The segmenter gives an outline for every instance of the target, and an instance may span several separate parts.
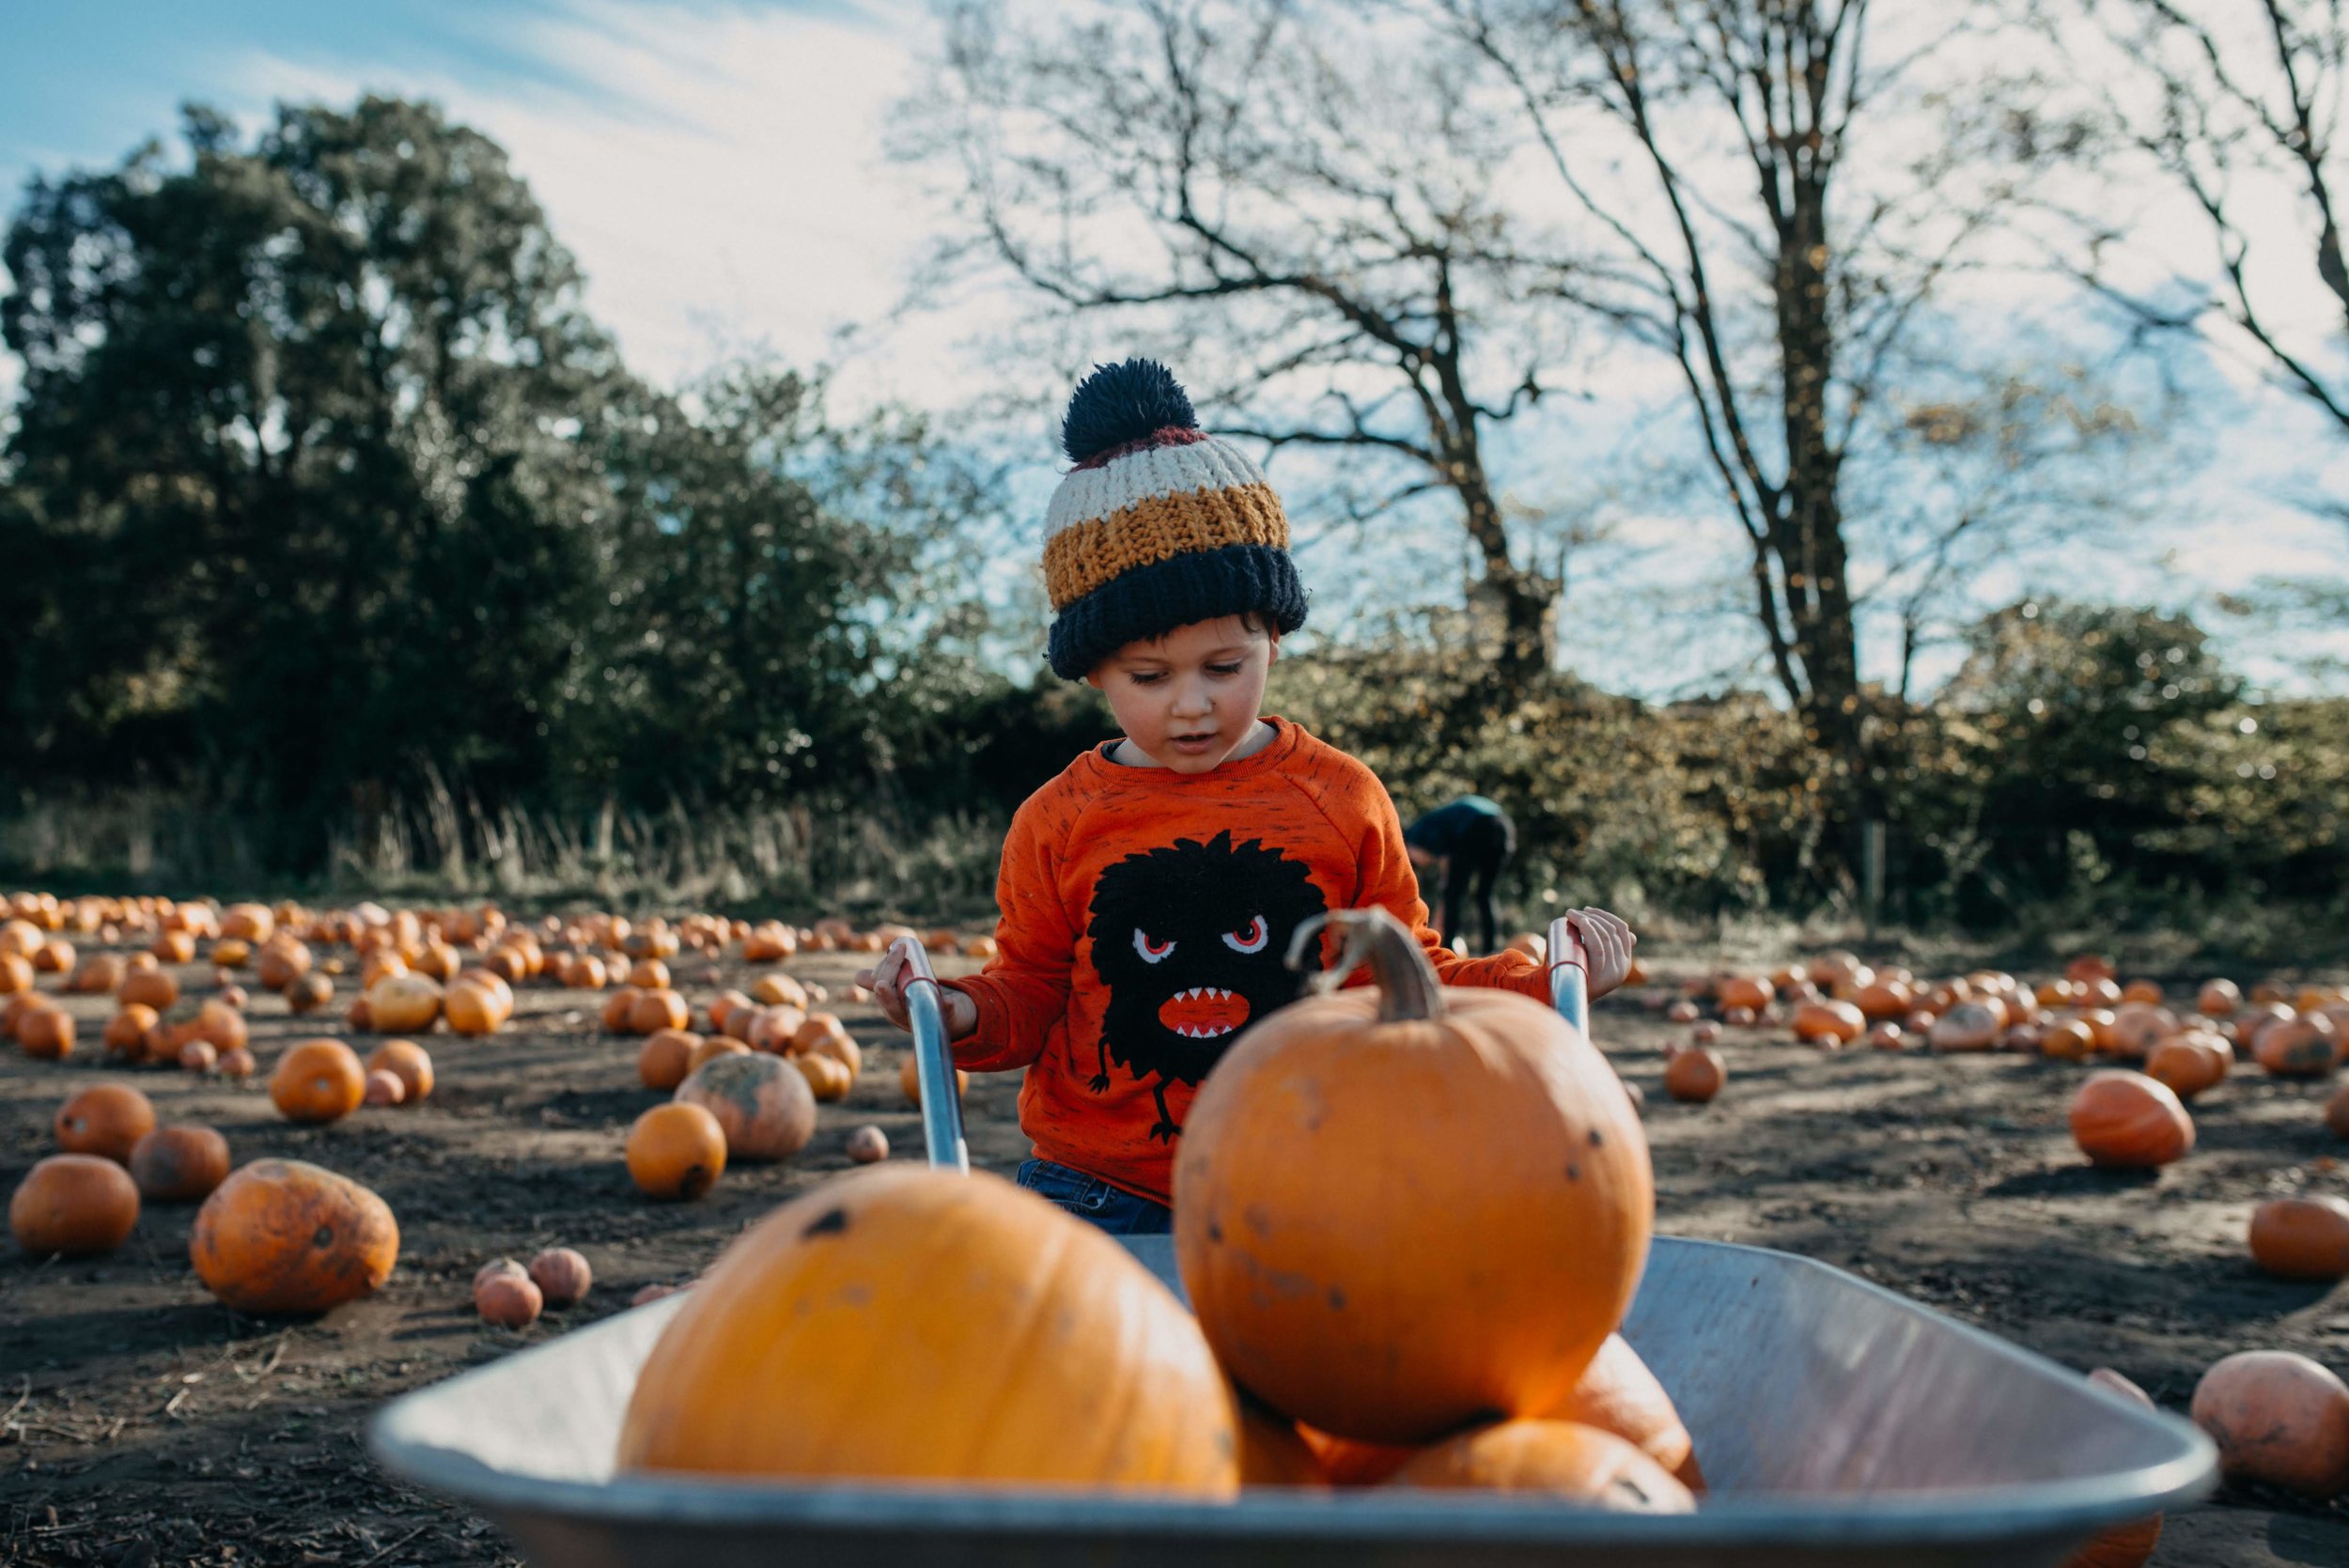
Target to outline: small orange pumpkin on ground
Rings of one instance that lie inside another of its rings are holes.
[[[1796,1008],[1792,1021],[1793,1030],[1797,1039],[1809,1043],[1839,1047],[1848,1045],[1859,1038],[1866,1026],[1866,1018],[1854,1004],[1843,1001],[1805,1001]]]
[[[2332,1195],[2274,1199],[2256,1206],[2249,1224],[2248,1246],[2254,1262],[2268,1273],[2283,1279],[2330,1281],[2349,1277],[2349,1203]]]
[[[88,1256],[112,1250],[130,1235],[139,1214],[139,1192],[129,1173],[115,1160],[89,1154],[68,1153],[48,1157],[36,1163],[13,1192],[9,1207],[10,1230],[19,1247],[31,1256]]]
[[[519,1267],[510,1272],[499,1271],[477,1277],[473,1295],[476,1311],[484,1321],[507,1329],[521,1329],[537,1319],[544,1305],[542,1289]]]
[[[207,1198],[194,1221],[190,1243],[191,1261],[205,1286],[228,1308],[251,1314],[316,1313],[373,1292],[387,1279],[397,1261],[400,1237],[395,1217],[380,1196],[359,1183],[303,1160],[261,1159],[239,1169]]]
[[[406,1097],[405,1082],[398,1076],[385,1069],[366,1069],[364,1082],[364,1105],[379,1107],[392,1107],[403,1103]]]
[[[101,1037],[102,1046],[111,1054],[128,1056],[134,1059],[145,1056],[147,1035],[159,1025],[159,1015],[151,1007],[133,1003],[122,1007],[108,1022]]]
[[[689,1051],[686,1064],[688,1077],[706,1063],[720,1057],[749,1053],[750,1048],[740,1041],[723,1035],[703,1036],[688,1035],[693,1042]]]
[[[2279,1020],[2259,1032],[2253,1052],[2257,1064],[2273,1077],[2322,1077],[2331,1075],[2339,1062],[2339,1036],[2330,1017],[2316,1012]]]
[[[679,1030],[661,1030],[647,1037],[638,1058],[639,1079],[646,1088],[663,1092],[673,1090],[683,1081],[692,1069],[692,1055],[702,1043],[702,1036]]]
[[[222,1077],[238,1080],[248,1079],[257,1069],[257,1064],[252,1051],[242,1047],[222,1053],[216,1064],[216,1070]]]
[[[2329,1370],[2303,1356],[2287,1352],[2251,1351],[2231,1355],[2211,1367],[2198,1383],[2190,1406],[2191,1419],[2217,1444],[2221,1468],[2228,1477],[2275,1484],[2322,1502],[2349,1490],[2349,1389]]]
[[[229,1148],[224,1137],[211,1127],[194,1126],[164,1126],[148,1132],[132,1147],[128,1168],[142,1196],[150,1202],[183,1203],[203,1200],[227,1177],[231,1167]]]
[[[1935,1049],[1947,1052],[1966,1052],[1988,1050],[1998,1045],[2004,1029],[2004,1019],[1989,1001],[1961,1001],[1939,1016],[1931,1027],[1928,1039]]]
[[[2197,1010],[2206,1017],[2222,1018],[2231,1017],[2243,1006],[2243,995],[2235,983],[2223,977],[2206,982],[2198,994]]]
[[[2168,1086],[2182,1098],[2188,1100],[2223,1081],[2232,1062],[2232,1052],[2216,1035],[2180,1035],[2155,1046],[2146,1061],[2145,1075]]]
[[[40,1060],[60,1060],[71,1054],[77,1040],[75,1018],[52,1004],[28,1009],[21,1016],[16,1032],[19,1045],[28,1056]]]
[[[1703,1104],[1714,1098],[1726,1081],[1726,1068],[1718,1053],[1701,1046],[1677,1051],[1666,1064],[1663,1084],[1669,1095],[1676,1101]]]
[[[902,1094],[909,1103],[918,1108],[921,1103],[921,1092],[917,1059],[910,1052],[900,1068],[899,1080]],[[969,1074],[957,1068],[955,1072],[955,1085],[958,1095],[967,1093]]]
[[[1390,1486],[1532,1493],[1560,1497],[1610,1512],[1688,1514],[1696,1509],[1692,1493],[1647,1454],[1629,1442],[1598,1429],[1561,1421],[1516,1420],[1481,1426],[1422,1449],[1404,1463],[1388,1483]]]
[[[374,1031],[388,1034],[402,1035],[428,1032],[441,1015],[444,998],[443,986],[429,977],[413,973],[385,977],[366,992],[369,1019]]]
[[[156,1127],[157,1120],[151,1102],[141,1091],[124,1084],[101,1083],[77,1092],[65,1102],[54,1117],[54,1129],[58,1147],[65,1152],[96,1156],[121,1164],[127,1163],[137,1141]]]
[[[559,1311],[569,1307],[584,1297],[592,1284],[592,1269],[583,1255],[568,1247],[543,1250],[529,1265],[529,1276],[541,1292],[546,1307]]]
[[[723,1172],[728,1148],[724,1132],[717,1118],[702,1105],[673,1102],[650,1108],[636,1120],[626,1142],[626,1159],[630,1177],[646,1195],[666,1200],[692,1200],[707,1192]]]
[[[2172,1162],[2192,1149],[2195,1139],[2194,1124],[2175,1094],[2165,1085],[2139,1073],[2108,1068],[2091,1075],[2074,1095],[2069,1110],[2069,1123],[2076,1143],[2095,1164],[2111,1167],[2156,1167]]]
[[[1723,1009],[1743,1008],[1757,1013],[1770,1005],[1775,994],[1770,981],[1757,976],[1733,976],[1721,980],[1716,987],[1716,1000]]]
[[[816,1099],[820,1102],[834,1102],[845,1099],[853,1087],[852,1077],[837,1059],[826,1053],[812,1051],[784,1059],[804,1079]]]
[[[672,989],[641,990],[631,1006],[630,1013],[630,1029],[637,1034],[649,1034],[663,1029],[686,1030],[692,1021],[691,1009],[681,996]]]
[[[886,1134],[878,1126],[864,1125],[853,1129],[844,1142],[844,1153],[852,1163],[861,1165],[876,1163],[886,1160],[889,1155],[889,1144]]]
[[[391,1040],[378,1048],[366,1060],[366,1066],[370,1073],[378,1071],[389,1072],[400,1079],[404,1092],[403,1103],[414,1103],[431,1094],[434,1082],[433,1065],[428,1051],[410,1040]]]
[[[498,992],[484,984],[461,979],[445,989],[443,1014],[452,1032],[461,1035],[477,1036],[494,1033],[509,1020],[513,1010],[509,991]]]
[[[676,1102],[703,1107],[716,1118],[724,1135],[729,1161],[770,1162],[789,1158],[805,1147],[817,1126],[816,1101],[809,1082],[792,1064],[777,1057],[745,1051],[710,1060],[695,1069],[675,1092]]]
[[[366,1098],[366,1072],[354,1052],[339,1040],[315,1039],[295,1044],[279,1060],[269,1081],[271,1099],[284,1116],[296,1122],[323,1124],[338,1120],[359,1108]]]
[[[177,1003],[180,992],[176,980],[166,972],[157,970],[133,970],[127,975],[117,994],[118,1003],[124,1006],[137,1004],[148,1007],[159,1013],[166,1011]]]

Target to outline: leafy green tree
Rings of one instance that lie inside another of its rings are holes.
[[[34,743],[8,765],[31,777],[118,779],[140,768],[205,775],[216,788],[269,811],[292,859],[312,851],[326,815],[401,784],[427,762],[495,789],[531,784],[549,768],[547,704],[583,652],[577,635],[613,536],[616,503],[584,434],[619,375],[613,347],[579,308],[579,272],[498,147],[425,105],[369,97],[350,112],[290,106],[248,147],[218,115],[188,110],[182,163],[151,143],[113,171],[34,182],[8,234],[5,256],[16,287],[0,304],[0,328],[26,368],[10,456],[50,571],[10,589],[45,636],[40,679],[17,683],[14,715]]]

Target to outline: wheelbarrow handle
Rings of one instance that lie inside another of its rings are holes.
[[[1587,953],[1579,932],[1563,915],[1553,921],[1548,934],[1548,970],[1554,1009],[1587,1038],[1589,1032],[1588,1007]]]
[[[898,937],[890,952],[903,956],[906,971],[902,989],[910,1021],[921,1101],[921,1116],[929,1166],[968,1174],[970,1167],[954,1067],[946,1035],[940,986],[924,946],[912,937]]]

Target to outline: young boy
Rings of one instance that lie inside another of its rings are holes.
[[[1300,994],[1283,960],[1299,924],[1331,908],[1384,906],[1418,932],[1445,985],[1507,986],[1548,1004],[1545,968],[1516,952],[1470,961],[1441,948],[1429,928],[1393,803],[1368,768],[1292,723],[1259,713],[1280,637],[1302,625],[1306,609],[1279,499],[1245,454],[1200,431],[1188,398],[1161,365],[1135,360],[1098,369],[1077,388],[1063,426],[1064,443],[1075,464],[1050,503],[1044,566],[1055,615],[1047,645],[1052,669],[1103,691],[1123,737],[1084,753],[1019,807],[1004,845],[999,879],[999,954],[981,973],[941,986],[944,1019],[957,1066],[981,1072],[1025,1068],[1019,1124],[1035,1147],[1017,1179],[1107,1231],[1147,1234],[1170,1229],[1173,1148],[1197,1087],[1244,1026]],[[1625,980],[1635,938],[1616,916],[1588,908],[1573,914],[1589,949],[1589,994],[1600,996]],[[906,1028],[901,965],[894,957],[859,975],[892,1020]]]

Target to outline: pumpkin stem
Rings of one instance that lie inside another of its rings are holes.
[[[1284,961],[1289,969],[1302,972],[1307,967],[1306,951],[1327,926],[1341,930],[1345,939],[1334,966],[1312,977],[1309,986],[1319,994],[1334,990],[1357,969],[1367,964],[1380,998],[1378,1018],[1383,1023],[1441,1017],[1445,1011],[1439,981],[1414,933],[1384,908],[1335,910],[1309,918],[1297,929]]]

